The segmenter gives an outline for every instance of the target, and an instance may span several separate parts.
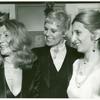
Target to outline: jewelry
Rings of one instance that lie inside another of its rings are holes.
[[[94,46],[92,51],[95,52],[95,45],[96,41],[94,41]]]
[[[95,52],[94,48],[92,51]]]
[[[88,77],[88,75],[91,73],[86,74],[85,69],[84,67],[87,67],[85,66],[83,66],[81,67],[79,62],[78,67],[79,65],[78,69],[79,68],[77,72],[77,74],[75,78],[75,80],[77,88],[80,88],[83,83],[85,82]],[[81,63],[86,64],[88,63],[84,60],[83,59]]]

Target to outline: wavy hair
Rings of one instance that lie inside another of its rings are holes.
[[[29,68],[33,66],[29,66],[37,59],[36,55],[31,52],[31,45],[32,41],[31,40],[24,24],[20,22],[16,21],[18,20],[11,19],[13,20],[7,20],[4,22],[3,23],[3,24],[10,33],[11,39],[10,44],[9,42],[9,46],[13,52],[15,59],[14,58],[13,62],[17,68],[18,67],[19,67],[23,69],[23,68],[27,68],[28,65]]]

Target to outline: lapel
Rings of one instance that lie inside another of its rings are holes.
[[[50,75],[49,70],[50,62],[51,58],[50,53],[50,47],[46,46],[44,50],[43,51],[43,57],[42,55],[41,61],[42,65],[39,66],[41,66],[40,69],[41,67],[41,71],[43,78],[43,79],[46,83],[47,87],[50,87],[50,77],[49,73]]]
[[[3,65],[4,64],[0,65],[0,98],[6,98],[6,89],[5,82],[4,69]]]
[[[23,76],[22,81],[22,97],[27,97],[29,95],[29,91],[32,81],[32,69],[23,69],[23,71],[22,78]]]

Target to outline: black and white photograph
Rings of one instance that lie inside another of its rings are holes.
[[[77,1],[36,1],[24,1],[18,2],[20,1],[0,2],[0,98],[40,98],[60,98],[75,99],[73,98],[82,99],[91,99],[100,98],[100,1],[95,2]]]

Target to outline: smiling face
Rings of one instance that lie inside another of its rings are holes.
[[[62,41],[64,40],[64,35],[62,31],[58,25],[57,22],[53,21],[55,22],[47,23],[45,25],[45,30],[44,31],[46,43],[48,46],[53,46],[57,45]]]
[[[0,50],[2,55],[9,55],[13,52],[12,51],[9,46],[10,40],[11,42],[11,37],[9,36],[11,36],[9,31],[8,31],[4,25],[1,27],[0,28]]]
[[[75,45],[77,48],[78,52],[80,52],[84,53],[89,51],[93,49],[93,42],[94,42],[92,38],[91,40],[92,34],[89,30],[84,27],[84,24],[83,24],[79,22],[74,22],[73,27],[72,31],[73,29],[72,40],[72,41]]]

